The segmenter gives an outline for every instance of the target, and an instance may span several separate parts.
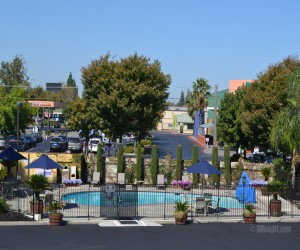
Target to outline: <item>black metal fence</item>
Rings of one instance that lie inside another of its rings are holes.
[[[78,186],[65,186],[62,184],[51,184],[50,189],[41,194],[45,206],[52,200],[58,200],[64,204],[63,213],[65,218],[84,218],[88,219],[97,218],[163,218],[165,219],[173,217],[174,209],[174,204],[176,200],[186,201],[189,205],[189,209],[188,213],[191,218],[198,217],[208,218],[212,217],[217,218],[223,218],[242,217],[245,204],[248,203],[249,196],[253,195],[249,202],[253,202],[256,210],[257,217],[272,217],[270,210],[270,202],[273,196],[267,192],[259,189],[255,189],[255,193],[251,194],[246,186],[213,186],[195,185],[189,188],[183,188],[170,185],[161,186],[140,184],[123,184],[125,185],[110,183],[112,184],[98,185],[85,184]],[[3,183],[1,187],[1,194],[11,206],[11,209],[27,214],[32,214],[36,212],[31,211],[30,203],[33,199],[35,193],[23,183]],[[278,198],[281,202],[281,211],[279,216],[284,217],[289,217],[300,216],[300,192],[289,186],[287,186]],[[205,202],[205,210],[197,207],[196,198],[204,198]],[[46,212],[43,216],[47,216]]]

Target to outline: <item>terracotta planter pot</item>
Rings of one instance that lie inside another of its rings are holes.
[[[270,203],[270,216],[277,217],[281,216],[281,201],[279,200],[271,200]]]
[[[245,224],[255,224],[256,222],[256,214],[250,214],[249,217],[244,217],[244,220]]]
[[[176,218],[175,216],[175,223],[178,225],[183,225],[187,224],[187,213],[186,216],[185,216],[182,218]]]
[[[39,214],[43,214],[43,210],[44,206],[43,207],[43,202],[36,203],[30,202],[30,210],[32,213]]]
[[[50,226],[61,226],[62,224],[62,222],[63,214],[49,214],[49,222]]]

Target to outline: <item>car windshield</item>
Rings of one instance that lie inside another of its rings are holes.
[[[74,143],[80,143],[80,139],[78,138],[69,138],[69,142]]]
[[[51,142],[60,142],[61,140],[61,138],[53,138],[52,137]]]
[[[65,140],[66,138],[67,140],[67,136],[58,136],[61,138]]]
[[[92,140],[91,139],[90,144],[98,144],[100,142],[97,140]]]

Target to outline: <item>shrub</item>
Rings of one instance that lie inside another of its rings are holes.
[[[135,171],[134,167],[128,167],[130,168],[126,168],[125,173],[125,177],[126,183],[134,183],[135,177]]]
[[[135,147],[131,146],[126,145],[125,148],[124,153],[134,153],[134,148]]]
[[[182,163],[182,145],[177,145],[176,163],[176,179],[181,179],[182,177],[182,172],[183,168]]]
[[[118,150],[117,165],[117,172],[119,173],[123,173],[124,171],[124,164],[123,149],[123,145],[121,144],[118,145]]]
[[[192,163],[192,164],[196,164],[198,161],[198,147],[197,145],[193,145],[192,154],[193,152]],[[193,184],[198,184],[199,180],[199,174],[193,174]]]
[[[0,198],[0,214],[6,213],[9,212],[9,207],[10,207],[3,198]]]
[[[151,155],[151,176],[152,184],[156,184],[157,182],[158,166],[158,162],[157,149],[156,145],[154,145],[152,146]]]
[[[213,146],[212,153],[212,164],[215,168],[219,169],[218,152],[218,148],[217,146]],[[212,184],[216,184],[219,185],[219,180],[220,176],[215,174],[214,174],[210,176],[212,177],[211,178]]]
[[[230,147],[227,145],[225,145],[224,148],[224,160],[225,174],[225,178],[226,184],[231,184],[231,170],[230,153]]]
[[[137,155],[136,170],[136,177],[137,181],[141,181],[143,178],[142,164],[141,151],[141,145],[137,145]]]

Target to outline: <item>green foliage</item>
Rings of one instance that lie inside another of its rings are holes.
[[[101,180],[105,180],[105,170],[103,164],[103,156],[102,158],[103,151],[103,147],[101,143],[99,143],[97,149],[97,161],[96,163],[97,167],[97,171],[100,172],[100,177],[104,176],[103,177],[102,179],[101,177]]]
[[[126,167],[125,174],[126,183],[134,183],[135,177],[135,168],[133,167],[128,167],[127,169]]]
[[[261,173],[264,177],[266,181],[268,180],[271,175],[272,170],[271,169],[270,167],[266,167],[266,166],[262,168],[261,169],[260,171]]]
[[[250,217],[251,214],[256,214],[256,211],[253,204],[245,204],[244,211],[244,217]]]
[[[192,164],[196,164],[198,161],[198,147],[197,145],[193,145],[192,152]],[[199,174],[193,174],[193,184],[198,184],[199,180]]]
[[[97,60],[92,61],[88,66],[82,68],[82,81],[84,88],[83,97],[87,102],[89,107],[88,112],[93,121],[100,126],[100,129],[113,139],[120,138],[124,134],[130,132],[134,134],[139,140],[145,136],[149,130],[153,129],[159,121],[163,112],[166,107],[166,102],[168,95],[167,91],[171,81],[170,76],[164,74],[161,70],[161,64],[157,61],[151,62],[150,59],[135,53],[134,55],[116,60],[109,54],[102,56]]]
[[[40,195],[41,191],[48,189],[48,178],[43,175],[34,174],[33,176],[32,174],[26,182],[27,185],[33,190],[35,194],[35,198],[39,201],[40,201]]]
[[[267,185],[267,188],[268,192],[273,194],[273,199],[276,200],[278,199],[278,196],[284,188],[284,184],[281,181],[277,180],[273,180],[273,181],[268,184],[270,185]]]
[[[289,184],[291,181],[291,168],[288,163],[285,163],[283,159],[279,158],[273,160],[274,178],[280,181],[284,184]]]
[[[189,98],[188,107],[188,113],[194,120],[195,112],[196,111],[200,109],[201,113],[208,104],[208,97],[210,96],[210,92],[209,91],[211,87],[206,79],[202,78],[197,78],[195,82],[193,82],[193,91],[190,96]],[[201,125],[202,121],[200,121]]]
[[[2,179],[7,175],[5,169],[0,169],[0,181]]]
[[[58,210],[62,209],[64,205],[61,202],[54,200],[48,203],[50,204],[46,207],[45,206],[45,211],[49,213],[50,214],[58,214]]]
[[[175,172],[176,178],[177,180],[181,180],[182,176],[183,167],[182,154],[182,145],[177,145],[176,162],[176,174]]]
[[[230,153],[230,147],[227,145],[225,145],[224,148],[224,160],[225,174],[225,178],[226,184],[230,185],[231,183],[231,170]]]
[[[212,153],[212,164],[215,168],[219,169],[218,151],[218,147],[217,146],[213,146]],[[216,184],[219,185],[220,177],[220,176],[216,174],[212,174],[214,175],[211,175],[211,178],[212,184]]]
[[[143,146],[148,145],[152,145],[152,140],[150,139],[142,139],[140,142],[141,145]]]
[[[0,214],[6,213],[9,212],[10,205],[7,204],[4,198],[0,197]]]
[[[158,164],[158,160],[157,149],[156,145],[152,145],[151,156],[151,176],[152,184],[156,184],[157,182],[157,176],[159,168]]]
[[[80,160],[81,172],[80,176],[82,181],[85,183],[87,183],[87,163],[85,158],[83,154],[80,154]],[[73,154],[73,158],[74,156],[76,154]],[[101,174],[100,177],[101,178],[102,178]]]
[[[136,171],[136,177],[137,181],[139,181],[143,180],[143,173],[142,164],[141,149],[141,145],[139,144],[138,143],[136,151],[137,153]]]
[[[183,202],[179,200],[176,200],[175,203],[175,207],[174,205],[175,211],[176,212],[181,212],[179,211],[186,212],[187,212],[188,208],[188,203],[185,201]]]
[[[126,145],[124,151],[124,153],[134,153],[134,146]]]
[[[117,159],[117,173],[124,173],[124,164],[123,149],[123,144],[119,144],[118,146]]]

